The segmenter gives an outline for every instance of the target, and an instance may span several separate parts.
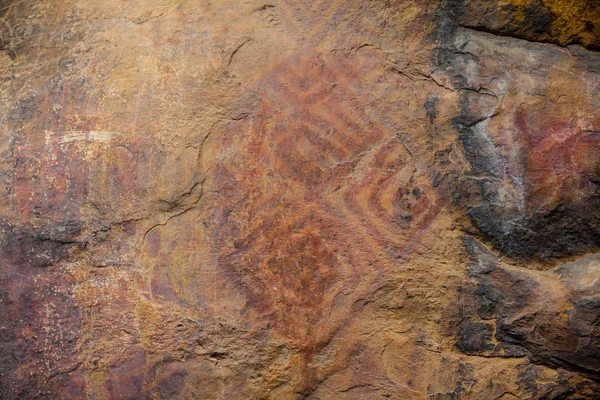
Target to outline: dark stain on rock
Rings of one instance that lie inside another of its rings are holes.
[[[560,205],[546,213],[534,215],[530,218],[526,218],[515,211],[511,212],[502,207],[490,204],[485,204],[472,208],[468,213],[474,225],[482,234],[490,242],[507,256],[523,260],[534,258],[546,261],[583,253],[600,247],[600,216],[597,211],[600,207],[600,198],[591,198],[586,203],[576,206],[568,207],[564,205]]]
[[[0,221],[0,244],[2,252],[6,257],[14,262],[34,267],[48,267],[62,260],[66,260],[74,250],[84,250],[87,246],[87,242],[80,242],[74,239],[76,235],[80,230],[80,225],[77,221],[72,221],[50,228],[41,227],[36,230],[29,226],[17,227],[11,225],[5,221]]]
[[[160,395],[160,398],[168,399],[171,398],[176,398],[180,393],[184,385],[185,379],[187,373],[184,369],[179,369],[174,372],[158,384],[158,391]]]
[[[599,8],[596,2],[576,1],[565,2],[555,1],[554,5],[560,10],[575,10],[580,11],[571,14],[567,12],[558,15],[542,0],[531,0],[517,4],[507,3],[496,0],[487,0],[472,2],[461,0],[451,0],[446,2],[445,13],[453,12],[456,24],[463,27],[500,36],[504,36],[527,40],[527,41],[552,43],[564,46],[572,44],[579,44],[595,51],[600,48],[600,37],[594,23],[600,17]]]
[[[488,323],[467,323],[460,328],[460,337],[456,345],[463,352],[467,354],[474,354],[491,350],[495,347],[490,341],[493,334],[493,326]]]
[[[545,5],[542,0],[533,0],[525,9],[524,13],[525,15],[521,25],[523,30],[527,33],[530,32],[533,37],[547,35],[551,35],[551,26],[555,17],[549,7]],[[517,26],[511,28],[519,35],[519,30]]]
[[[426,114],[429,119],[431,123],[434,123],[437,116],[437,106],[439,102],[439,98],[437,97],[428,96],[425,101],[424,103],[425,111],[426,109]]]
[[[465,245],[470,258],[469,271],[475,282],[465,286],[460,307],[464,309],[461,319],[466,319],[458,329],[457,347],[465,353],[490,356],[517,357],[527,356],[532,362],[579,373],[593,380],[600,380],[600,337],[598,333],[600,309],[600,301],[592,295],[598,287],[580,281],[585,277],[587,283],[596,276],[597,257],[590,256],[578,261],[564,264],[550,271],[542,272],[537,271],[527,272],[518,268],[504,265],[489,251],[473,238],[465,238]],[[551,298],[561,291],[566,291],[566,299],[562,303]],[[492,330],[493,320],[496,326],[495,334]]]
[[[577,381],[576,376],[568,371],[562,370],[558,370],[558,377],[555,381],[545,382],[539,367],[535,365],[522,364],[518,366],[518,379],[517,384],[520,390],[527,391],[531,398],[540,399],[597,399],[600,395],[600,389],[594,382],[586,381]]]

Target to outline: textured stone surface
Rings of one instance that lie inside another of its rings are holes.
[[[595,399],[600,395],[600,7],[593,1],[541,0],[505,1],[283,0],[263,1],[204,0],[0,0],[0,399]]]

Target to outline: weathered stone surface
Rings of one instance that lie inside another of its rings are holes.
[[[600,48],[600,3],[586,0],[520,0],[514,1],[494,0],[467,1],[463,0],[452,0],[448,2],[451,6],[452,11],[457,18],[459,25],[494,34],[521,38],[531,41],[547,42],[561,45],[578,44],[596,50]]]
[[[600,8],[595,2],[551,0],[501,1],[279,0],[275,1],[121,0],[0,0],[0,399],[548,399],[600,398],[600,31]]]
[[[548,271],[532,271],[506,265],[497,260],[493,260],[490,268],[489,252],[473,239],[467,239],[467,248],[472,257],[471,274],[476,278],[477,288],[473,292],[481,298],[480,308],[469,318],[475,320],[462,326],[459,348],[469,354],[513,357],[528,354],[530,358],[539,363],[574,370],[596,378],[600,371],[600,336],[597,327],[600,303],[597,297],[599,289],[599,260],[597,255],[584,257],[577,261],[563,264]],[[471,313],[466,310],[462,310],[463,316]],[[519,293],[518,297],[514,296],[515,292]]]

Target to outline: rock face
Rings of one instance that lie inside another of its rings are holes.
[[[0,399],[600,399],[600,4],[587,0],[449,0],[436,2],[417,0],[274,0],[270,2],[221,0],[2,0],[0,12]]]

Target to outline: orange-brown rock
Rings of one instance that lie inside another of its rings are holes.
[[[599,399],[600,395],[600,8],[594,1],[530,0],[519,1],[275,0],[270,2],[221,0],[0,0],[0,399]]]

